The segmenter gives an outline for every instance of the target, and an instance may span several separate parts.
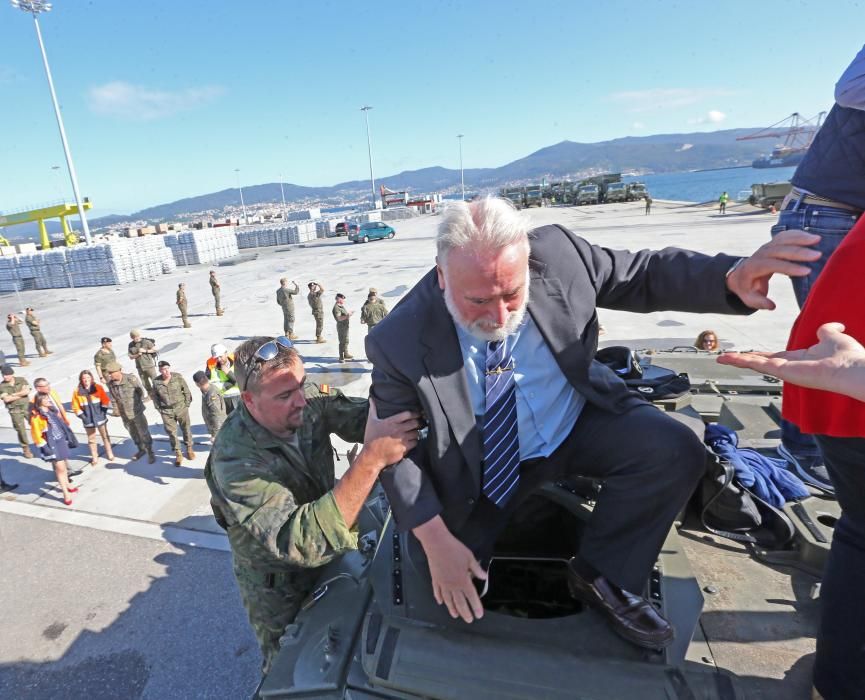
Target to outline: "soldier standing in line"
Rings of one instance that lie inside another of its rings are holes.
[[[30,331],[35,343],[37,351],[42,358],[54,353],[48,350],[46,341],[41,329],[41,323],[36,316],[33,307],[27,307],[25,315],[25,321],[27,326]]]
[[[299,294],[299,287],[295,281],[292,280],[293,290],[288,287],[288,282],[287,278],[281,278],[279,287],[276,293],[276,300],[283,310],[284,324],[284,334],[292,340],[296,340],[298,336],[294,334],[295,310],[293,296]]]
[[[98,375],[104,384],[108,382],[107,373],[105,369],[108,364],[116,362],[116,357],[112,347],[112,339],[109,337],[102,337],[100,349],[94,354],[94,365]]]
[[[105,369],[109,377],[108,390],[111,397],[114,410],[121,418],[125,427],[137,448],[137,453],[131,458],[134,462],[147,453],[149,463],[153,464],[155,460],[152,443],[152,438],[145,415],[144,401],[146,394],[139,380],[132,374],[123,373],[120,363],[114,362],[106,365]]]
[[[204,371],[198,370],[193,376],[193,380],[202,393],[202,416],[212,440],[213,440],[227,417],[226,404],[223,396],[216,385],[211,383]]]
[[[30,386],[25,378],[14,376],[14,371],[9,365],[4,365],[1,370],[3,379],[0,383],[0,398],[6,405],[9,411],[12,424],[15,430],[25,458],[33,458],[29,443],[29,400]]]
[[[169,438],[171,448],[175,453],[175,466],[182,466],[183,456],[178,442],[177,433],[178,425],[182,431],[187,459],[192,460],[196,457],[193,448],[193,440],[188,409],[192,401],[192,395],[186,381],[181,375],[171,372],[170,363],[164,360],[159,362],[159,376],[154,381],[154,404],[160,412],[164,426]]]
[[[399,460],[417,444],[418,415],[407,412],[379,420],[366,399],[345,396],[339,390],[307,381],[302,360],[289,340],[254,336],[236,350],[238,379],[243,389],[241,406],[227,418],[208,457],[205,473],[216,521],[226,530],[231,548],[233,568],[242,599],[263,655],[262,673],[267,673],[279,649],[279,641],[317,580],[322,566],[357,547],[356,522],[381,470]],[[361,451],[351,450],[347,471],[336,481],[331,433],[349,442],[364,442]]]
[[[650,195],[646,192],[645,201],[645,215],[650,215],[651,211],[652,203],[653,201]]]
[[[211,270],[210,273],[209,282],[214,299],[216,316],[223,316],[224,310],[221,306],[221,285],[217,279],[215,270]]]
[[[323,330],[324,315],[322,301],[321,297],[324,289],[319,283],[313,281],[308,284],[309,293],[307,298],[312,310],[312,314],[316,322],[316,343],[324,343],[325,341],[322,334]]]
[[[190,328],[191,326],[188,320],[187,311],[187,300],[185,292],[185,283],[181,282],[178,286],[178,289],[176,293],[176,303],[180,313],[184,328]]]
[[[332,312],[334,318],[336,322],[339,345],[339,362],[355,359],[348,353],[349,335],[349,321],[354,312],[347,309],[344,304],[345,300],[345,296],[340,293],[336,293],[335,302]]]
[[[382,321],[389,313],[385,303],[377,295],[377,290],[370,287],[367,300],[362,306],[360,322],[368,326],[368,332],[372,330],[376,324]]]
[[[158,352],[155,341],[149,338],[142,338],[140,330],[134,329],[130,332],[131,341],[128,347],[128,357],[135,360],[137,371],[146,392],[144,401],[149,400],[152,393],[152,381],[158,374],[156,367]]]
[[[26,351],[24,341],[20,327],[21,321],[16,314],[12,313],[7,316],[7,322],[6,327],[12,338],[18,357],[20,366],[29,366],[30,364],[25,355]]]

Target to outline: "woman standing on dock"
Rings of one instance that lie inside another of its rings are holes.
[[[92,374],[89,370],[83,370],[79,375],[79,383],[73,393],[71,404],[72,411],[81,419],[87,435],[91,458],[90,465],[95,466],[98,462],[97,431],[101,437],[105,448],[105,456],[108,461],[113,461],[114,457],[111,443],[107,430],[108,412],[111,406],[111,401],[103,387],[94,381]]]
[[[31,431],[35,446],[39,449],[44,459],[52,464],[55,475],[63,493],[63,501],[67,506],[72,504],[70,494],[77,492],[77,488],[70,485],[68,470],[69,448],[77,446],[77,442],[66,421],[65,414],[60,413],[54,405],[49,394],[36,394],[31,410]]]

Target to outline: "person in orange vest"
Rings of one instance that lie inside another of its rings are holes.
[[[43,459],[52,464],[55,475],[62,491],[64,505],[72,505],[71,494],[77,492],[77,487],[71,487],[68,470],[69,450],[78,445],[77,441],[69,426],[69,422],[61,403],[55,403],[55,392],[49,391],[42,393],[37,393],[31,405],[30,419],[31,431],[35,446],[39,449]]]
[[[240,399],[240,390],[234,374],[234,354],[229,352],[225,345],[220,342],[211,346],[211,356],[206,363],[205,373],[210,383],[217,387],[225,402],[226,413],[230,414],[236,407]]]
[[[114,461],[112,446],[107,430],[108,415],[111,410],[111,401],[103,387],[95,382],[92,373],[88,370],[83,370],[79,375],[79,383],[73,393],[71,404],[72,411],[81,419],[88,438],[88,444],[91,456],[91,465],[95,467],[98,463],[97,431],[101,437],[105,448],[105,454],[108,461]]]

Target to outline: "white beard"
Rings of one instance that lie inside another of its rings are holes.
[[[488,320],[479,320],[470,322],[461,315],[454,301],[450,287],[446,286],[444,292],[444,298],[447,310],[456,324],[475,338],[484,342],[499,342],[516,332],[523,322],[529,300],[529,291],[527,287],[525,297],[520,308],[510,313],[505,323],[500,325]]]

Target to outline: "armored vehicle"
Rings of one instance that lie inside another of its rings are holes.
[[[585,478],[547,483],[521,507],[496,545],[482,619],[469,625],[449,617],[445,608],[434,603],[426,561],[414,537],[397,531],[382,493],[375,494],[367,503],[359,524],[360,547],[327,567],[294,623],[288,626],[270,674],[260,683],[258,698],[490,700],[578,699],[583,700],[659,699],[732,700],[746,697],[746,680],[719,667],[713,640],[701,618],[704,597],[683,545],[712,527],[698,499],[669,533],[643,593],[672,623],[676,632],[675,642],[663,651],[638,649],[615,635],[599,614],[569,597],[564,566],[577,546],[582,526],[590,516],[601,484]],[[738,433],[742,445],[769,451],[777,443],[780,382],[742,370],[716,365],[715,355],[689,347],[660,352],[645,351],[640,361],[645,377],[671,369],[690,378],[691,392],[655,403],[658,409],[672,412],[700,433],[706,422],[720,422]],[[822,568],[839,511],[833,499],[815,496],[784,506],[791,527],[789,541],[775,552],[762,547],[760,533],[731,535],[755,542],[752,555],[770,563],[816,572]],[[756,603],[763,594],[761,584],[738,571],[712,582],[752,591]],[[721,462],[707,447],[707,473]],[[732,619],[718,640],[720,646],[739,622]],[[715,556],[728,557],[731,550],[720,541]],[[708,585],[706,595],[718,592]]]
[[[643,183],[636,182],[628,184],[628,201],[636,201],[641,199],[645,199],[648,194],[647,186]]]
[[[600,201],[600,187],[596,184],[581,185],[577,190],[575,201],[576,205],[598,204]]]
[[[616,183],[612,183],[607,186],[605,201],[608,203],[619,202],[624,202],[628,201],[628,184],[621,182]]]
[[[525,197],[525,188],[519,187],[514,187],[512,188],[506,188],[501,190],[501,196],[511,201],[517,209],[521,209],[526,206]]]
[[[525,194],[525,205],[527,208],[533,206],[542,207],[544,204],[543,188],[541,184],[537,184],[535,185],[529,185],[524,188]]]

